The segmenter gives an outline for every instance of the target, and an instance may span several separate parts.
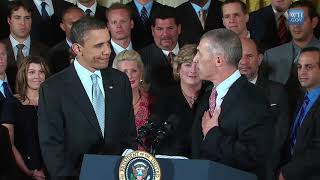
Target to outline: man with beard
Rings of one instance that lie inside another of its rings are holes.
[[[176,8],[177,12],[177,17],[181,25],[182,30],[180,36],[179,41],[181,45],[188,44],[197,44],[199,41],[201,36],[206,32],[210,30],[223,27],[222,20],[221,5],[222,3],[218,0],[190,0],[180,5]]]
[[[152,33],[155,43],[150,45],[139,51],[141,55],[146,70],[145,79],[150,85],[150,90],[151,94],[156,95],[160,93],[162,89],[172,85],[176,83],[173,77],[173,71],[171,66],[172,58],[179,53],[179,49],[178,38],[181,32],[181,26],[179,22],[176,17],[176,13],[174,9],[170,8],[164,8],[160,10],[162,11],[157,11],[152,21]]]

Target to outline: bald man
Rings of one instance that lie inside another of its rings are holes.
[[[279,83],[274,82],[265,78],[258,74],[260,65],[262,61],[263,55],[259,51],[256,42],[251,39],[247,38],[241,38],[242,50],[242,57],[239,63],[238,68],[241,74],[245,75],[247,77],[248,81],[256,85],[263,93],[269,101],[272,112],[274,119],[274,145],[272,150],[271,157],[267,162],[267,179],[275,179],[276,175],[276,169],[280,164],[280,152],[285,143],[286,139],[289,129],[289,120],[288,99],[287,94],[283,86]]]

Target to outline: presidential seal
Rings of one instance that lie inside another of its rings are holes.
[[[140,151],[134,151],[123,158],[120,164],[119,171],[119,180],[160,180],[161,178],[161,172],[159,164],[155,158],[150,154],[146,152]]]

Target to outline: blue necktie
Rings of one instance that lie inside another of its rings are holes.
[[[2,85],[4,89],[4,94],[6,98],[11,97],[13,96],[12,91],[10,89],[10,87],[9,87],[7,82],[3,82]]]
[[[48,13],[45,8],[47,4],[45,3],[47,2],[42,2],[41,5],[41,14],[42,20],[49,20],[50,18],[49,14]]]
[[[296,141],[298,130],[300,127],[302,123],[303,119],[304,116],[306,112],[305,113],[306,108],[308,105],[310,101],[310,100],[307,95],[306,93],[304,100],[297,118],[295,119],[292,130],[291,135],[290,147],[291,153],[292,155],[294,146],[296,143]]]
[[[143,6],[142,10],[141,11],[141,15],[140,16],[142,21],[145,26],[147,25],[148,21],[148,13],[145,7]]]
[[[99,89],[98,79],[97,81],[98,76],[97,74],[93,74],[91,75],[92,85],[92,104],[98,121],[102,134],[102,136],[104,136],[105,124],[105,99],[100,88]]]

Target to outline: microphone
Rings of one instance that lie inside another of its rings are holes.
[[[155,132],[157,127],[159,127],[159,126],[161,122],[157,115],[152,114],[149,118],[146,124],[138,129],[137,138],[136,136],[136,141],[141,145],[143,145],[142,140],[144,138]]]
[[[168,117],[168,118],[159,129],[157,133],[156,134],[155,139],[153,141],[152,148],[153,146],[152,151],[151,153],[154,154],[156,149],[159,145],[161,141],[167,137],[167,136],[171,134],[176,130],[179,123],[180,118],[177,116],[173,114]]]

